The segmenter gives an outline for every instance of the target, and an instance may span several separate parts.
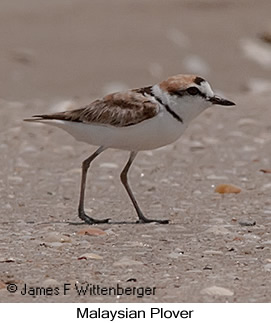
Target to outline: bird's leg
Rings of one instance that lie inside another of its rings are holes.
[[[91,162],[101,153],[106,149],[102,146],[101,146],[89,157],[85,160],[83,161],[82,166],[82,172],[81,183],[80,196],[78,210],[78,215],[80,219],[81,219],[88,224],[106,223],[111,219],[100,219],[102,220],[92,218],[85,214],[84,208],[84,204],[85,188],[86,184],[87,172]]]
[[[144,216],[134,196],[128,183],[127,175],[130,168],[137,154],[137,152],[133,151],[130,154],[129,160],[123,169],[120,175],[121,181],[125,188],[136,210],[139,220],[138,222],[143,223],[158,222],[156,223],[166,224],[170,222],[167,220],[163,220],[149,219]]]

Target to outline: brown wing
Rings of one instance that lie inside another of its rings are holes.
[[[43,119],[55,119],[72,121],[77,122],[106,124],[118,127],[130,126],[136,124],[153,117],[158,113],[158,105],[147,97],[148,93],[141,90],[133,90],[125,92],[119,92],[108,95],[101,100],[97,100],[82,108],[48,115],[38,115],[33,117],[39,117]]]

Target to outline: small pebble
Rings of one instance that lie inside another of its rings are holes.
[[[135,278],[130,278],[125,281],[127,282],[136,282],[138,280]]]
[[[8,263],[15,262],[15,259],[11,257],[3,258],[4,257],[0,258],[0,263]]]
[[[255,220],[246,219],[238,221],[238,223],[242,226],[252,226],[256,225],[256,221]]]
[[[204,294],[212,296],[233,296],[234,294],[234,292],[228,289],[222,287],[216,286],[212,286],[201,290],[201,294]]]
[[[93,253],[86,253],[78,257],[78,260],[86,259],[84,260],[91,259],[99,260],[103,259],[103,257],[97,254]]]

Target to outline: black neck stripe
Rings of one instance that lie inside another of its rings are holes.
[[[177,120],[182,123],[183,123],[183,119],[177,114],[166,104],[164,104],[160,98],[154,95],[154,93],[152,91],[152,86],[142,88],[133,90],[135,91],[144,95],[144,96],[149,95],[154,97],[160,104],[164,106],[167,111]]]
[[[157,101],[166,108],[167,111],[177,120],[182,123],[183,123],[183,119],[171,109],[168,105],[163,103],[161,99],[156,96],[152,94]]]

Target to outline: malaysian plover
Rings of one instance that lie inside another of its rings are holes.
[[[81,108],[74,110],[51,114],[35,115],[31,118],[24,121],[40,122],[59,127],[66,131],[78,140],[99,147],[93,154],[83,161],[80,194],[78,210],[79,218],[88,224],[105,223],[111,219],[95,219],[87,215],[84,210],[84,201],[87,172],[91,162],[100,154],[108,148],[112,148],[130,151],[130,156],[120,175],[121,180],[136,210],[140,222],[149,223],[149,222],[168,223],[168,220],[150,219],[144,216],[136,200],[128,183],[127,174],[136,156],[139,151],[155,149],[170,144],[179,138],[192,120],[207,108],[214,104],[225,106],[231,106],[236,104],[214,94],[208,82],[199,76],[191,75],[175,75],[155,85],[134,89],[123,92],[112,93]]]

